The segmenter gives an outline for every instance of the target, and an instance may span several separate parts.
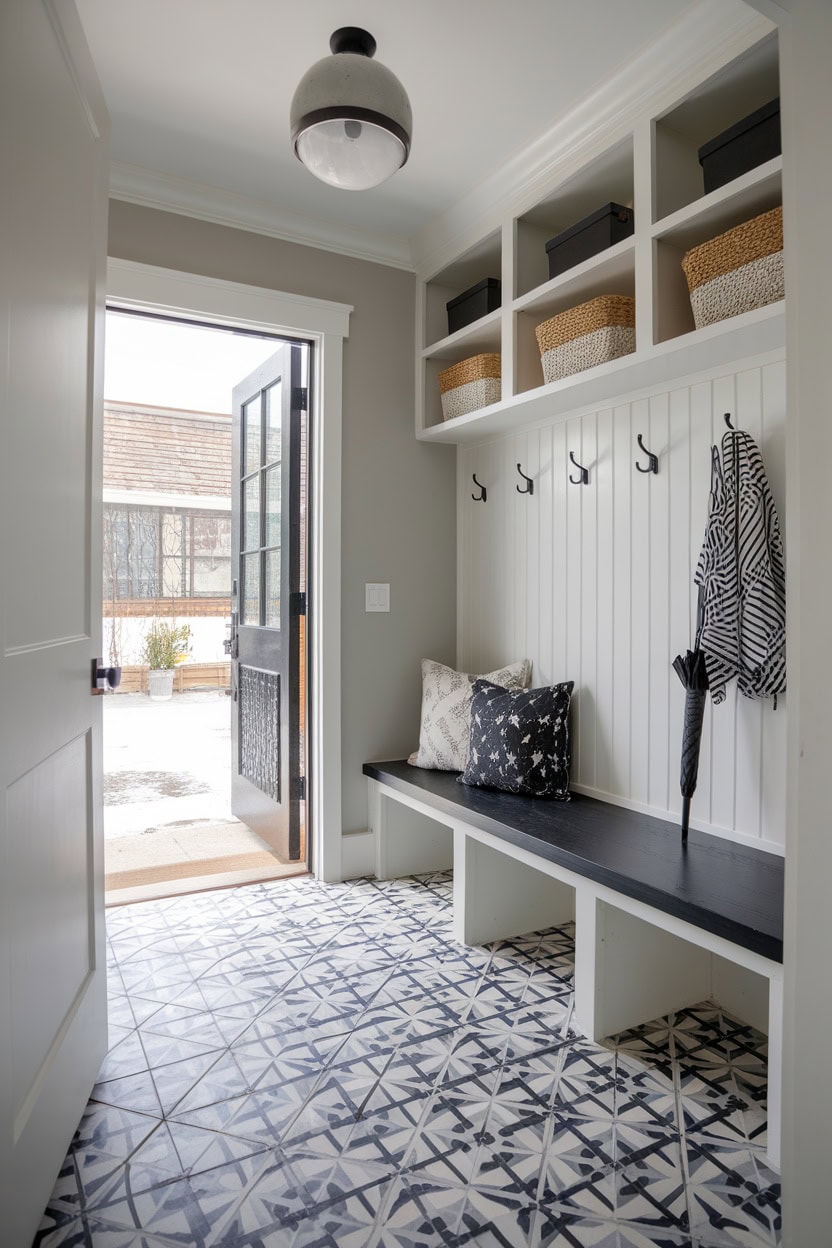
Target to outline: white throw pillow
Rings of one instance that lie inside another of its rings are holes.
[[[440,770],[463,771],[468,764],[472,692],[475,680],[484,679],[508,689],[516,690],[528,688],[531,677],[531,662],[526,659],[481,676],[457,671],[436,661],[422,660],[422,700],[419,748],[407,759],[411,765]]]

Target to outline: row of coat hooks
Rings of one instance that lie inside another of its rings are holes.
[[[644,466],[636,461],[634,465],[639,472],[644,473],[658,474],[659,468],[658,456],[645,447],[641,432],[637,437],[637,443],[641,451],[648,459],[648,465]],[[578,476],[569,475],[569,481],[573,484],[589,485],[589,470],[578,462],[573,453],[570,449],[569,456],[571,463],[578,469]],[[516,484],[517,493],[530,495],[534,495],[534,480],[523,472],[520,462],[516,464],[517,471],[525,485]],[[487,502],[487,487],[477,480],[476,473],[472,473],[472,478],[480,493],[471,495],[473,501]],[[734,431],[730,413],[724,413],[725,426],[730,430]]]

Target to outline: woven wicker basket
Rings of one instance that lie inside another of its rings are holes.
[[[635,299],[630,296],[609,295],[598,297],[560,313],[536,327],[535,331],[540,351],[545,383],[551,382],[635,351]]]
[[[439,380],[443,419],[449,420],[501,400],[501,355],[494,353],[485,353],[464,360],[439,373]]]
[[[778,207],[752,219],[687,252],[683,258],[682,265],[688,284],[695,324],[697,328],[761,307],[784,298],[782,209]]]

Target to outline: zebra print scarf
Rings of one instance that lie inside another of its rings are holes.
[[[737,675],[739,691],[747,697],[775,697],[785,691],[785,579],[783,549],[777,513],[759,449],[751,437],[743,431],[729,431],[723,436],[721,461],[718,447],[712,447],[712,480],[705,537],[694,580],[700,588],[701,617],[696,646],[704,652],[713,703],[724,701],[726,681]]]

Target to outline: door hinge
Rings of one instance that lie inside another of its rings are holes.
[[[304,801],[306,798],[306,780],[305,776],[296,776],[292,783],[293,797],[295,801]]]
[[[306,592],[293,592],[290,597],[290,607],[291,613],[295,616],[306,616]]]
[[[292,394],[292,406],[294,410],[306,411],[308,406],[308,387],[294,387]]]

